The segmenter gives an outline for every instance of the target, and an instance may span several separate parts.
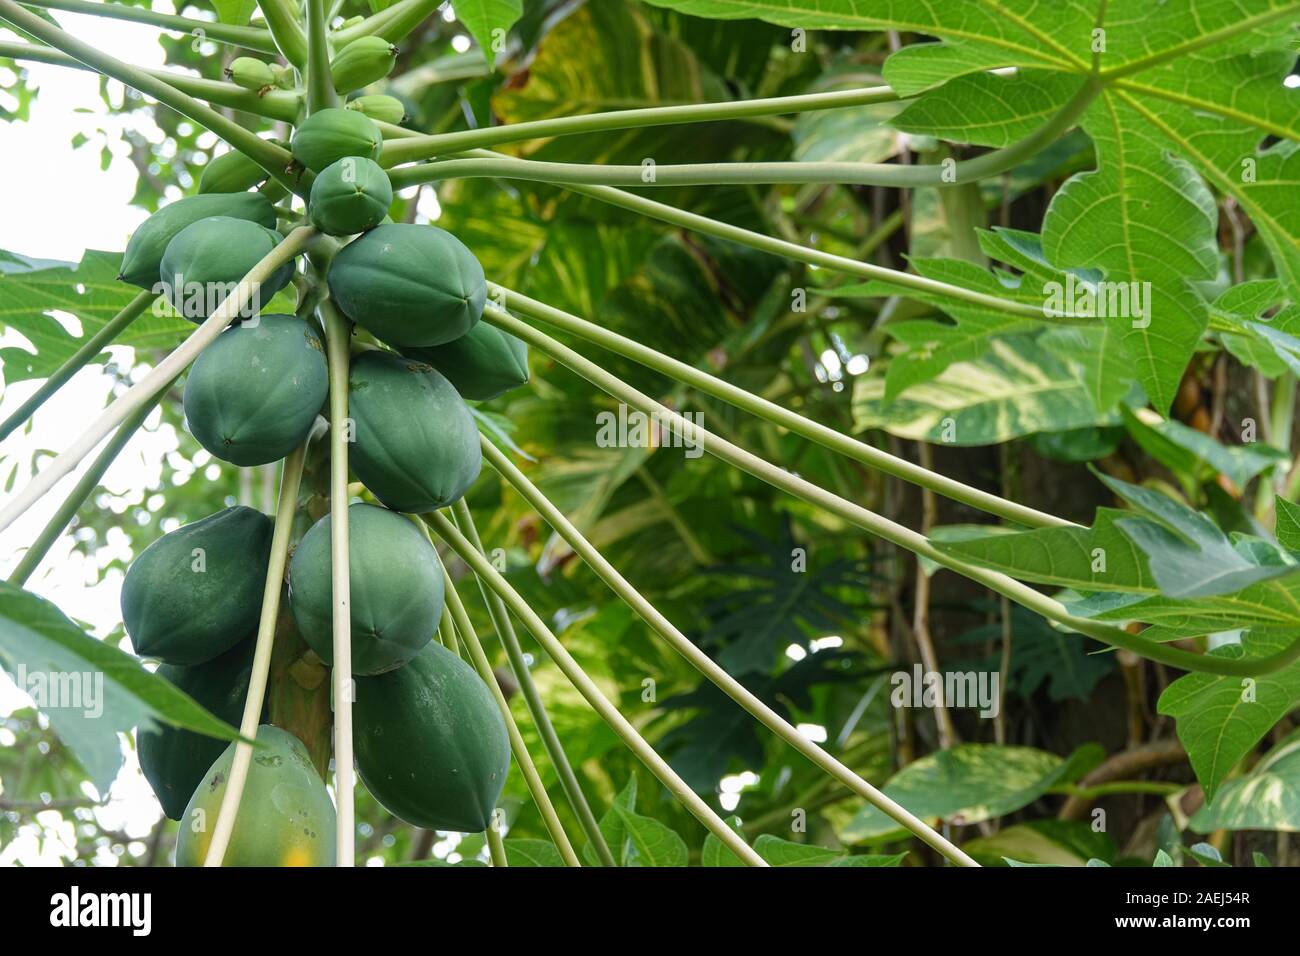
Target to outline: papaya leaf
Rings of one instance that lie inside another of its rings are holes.
[[[1234,446],[1225,446],[1209,435],[1175,420],[1163,419],[1148,410],[1135,410],[1124,406],[1122,412],[1128,432],[1145,451],[1180,477],[1190,481],[1192,489],[1217,474],[1228,478],[1241,490],[1256,476],[1287,459],[1286,453],[1272,446],[1256,443]]]
[[[1055,785],[1069,768],[1069,763],[1056,755],[1032,748],[976,744],[965,744],[930,754],[905,767],[887,781],[882,791],[922,819],[939,819],[948,823],[967,825],[1001,817],[1031,804]],[[883,838],[899,832],[899,825],[876,808],[867,804],[839,833],[843,841],[855,843]]]
[[[1276,512],[1275,535],[1282,546],[1293,552],[1300,552],[1300,505],[1279,497],[1276,501]]]
[[[523,0],[458,0],[454,7],[457,19],[465,26],[474,37],[487,60],[489,66],[494,66],[496,54],[501,51],[501,44],[510,28],[519,20],[523,12]]]
[[[40,268],[20,272],[0,270],[0,317],[7,327],[22,334],[36,351],[13,345],[0,350],[0,362],[6,384],[48,376],[137,295],[139,290],[116,280],[122,254],[87,250],[79,264],[42,263]],[[172,347],[194,328],[181,318],[156,316],[146,311],[117,337],[115,344],[137,348]],[[81,324],[81,335],[72,335],[52,313],[67,313]]]
[[[545,840],[520,838],[503,841],[509,867],[561,867],[565,865],[559,852],[553,844]]]
[[[687,866],[689,854],[685,841],[671,828],[655,819],[640,815],[616,803],[612,808],[621,820],[625,829],[626,841],[623,847],[624,866],[679,867]]]
[[[0,661],[23,690],[31,694],[62,740],[72,749],[100,794],[106,793],[123,761],[117,735],[138,726],[154,727],[164,723],[224,740],[240,739],[237,731],[215,717],[170,683],[150,672],[134,657],[86,634],[51,603],[11,584],[0,582]]]
[[[1277,722],[1300,701],[1300,665],[1292,664],[1280,670],[1249,678],[1194,673],[1178,678],[1166,688],[1157,701],[1158,712],[1176,719],[1176,732],[1185,749],[1208,802],[1212,802],[1221,783],[1236,764],[1251,751]],[[1246,634],[1242,643],[1224,646],[1210,651],[1210,655],[1236,659],[1246,656],[1262,656],[1283,650],[1296,639],[1294,630],[1258,628]]]

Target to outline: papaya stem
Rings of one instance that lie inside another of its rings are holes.
[[[297,3],[292,0],[258,0],[258,5],[266,21],[269,32],[280,52],[291,65],[300,70],[305,69],[307,62],[307,41],[302,27]]]
[[[496,826],[495,813],[485,832],[493,867],[508,867],[508,860],[502,837]]]
[[[333,684],[338,866],[351,868],[354,864],[354,778],[352,721],[353,683],[351,665],[349,535],[348,512],[348,446],[349,321],[327,298],[319,307],[326,333],[329,382],[331,545],[333,615]]]
[[[0,20],[6,21],[97,71],[150,96],[180,113],[222,138],[263,167],[269,174],[291,190],[303,188],[284,171],[292,158],[289,152],[257,136],[230,119],[164,80],[109,55],[67,33],[11,0],[0,0]]]
[[[627,581],[611,563],[596,549],[552,502],[492,443],[480,434],[480,444],[489,465],[533,507],[607,585],[688,662],[747,712],[826,773],[899,823],[948,859],[960,865],[974,865],[974,861],[939,833],[894,801],[795,728],[733,677],[679,630],[647,599]]]
[[[173,379],[161,391],[126,420],[121,425],[29,547],[8,579],[10,584],[22,587],[90,495],[99,484],[107,470],[149,415],[162,397],[177,379]]]
[[[897,101],[902,98],[888,85],[867,88],[768,98],[611,111],[553,118],[449,133],[427,135],[413,134],[389,143],[387,129],[380,163],[385,166],[442,156],[471,149],[575,134],[704,122],[714,122],[849,107]]]
[[[573,685],[640,761],[652,772],[677,800],[729,849],[749,865],[762,867],[769,865],[693,791],[609,700],[531,607],[481,553],[473,547],[443,513],[433,512],[424,517],[446,544],[501,596],[509,608],[528,628]]]
[[[447,602],[458,632],[467,648],[471,660],[480,677],[492,693],[506,726],[512,750],[533,801],[553,842],[568,867],[581,867],[580,862],[558,816],[519,730],[511,710],[451,577],[439,559],[443,572]],[[420,522],[420,526],[427,532],[427,526]]]
[[[305,443],[292,452],[284,461],[252,667],[241,723],[241,736],[250,740],[256,739],[267,686],[294,516],[296,510],[306,450]],[[204,864],[205,867],[221,867],[234,828],[251,762],[252,745],[237,741],[231,768]]]
[[[479,578],[478,585],[525,701],[548,756],[554,766],[569,803],[592,847],[605,867],[614,867],[618,865],[600,828],[547,711],[524,655],[512,622],[501,598]],[[482,554],[486,553],[469,508],[462,497],[453,505],[457,525],[474,547]]]
[[[399,1],[349,27],[339,30],[335,35],[336,47],[340,49],[357,38],[370,35],[379,36],[394,44],[408,35],[441,6],[442,0],[399,0]]]
[[[306,78],[307,110],[309,114],[338,105],[338,97],[333,85],[330,68],[330,51],[324,12],[324,0],[307,0],[307,55]]]
[[[874,535],[979,583],[1044,617],[1104,643],[1130,651],[1142,657],[1188,671],[1235,676],[1253,676],[1272,673],[1300,658],[1300,638],[1280,652],[1260,658],[1227,658],[1197,654],[1147,640],[1113,626],[1071,615],[1059,602],[1002,573],[967,564],[936,548],[926,537],[790,473],[715,435],[657,402],[555,340],[489,303],[483,319],[536,347],[607,393],[662,422],[671,423],[673,431],[722,461]]]
[[[40,407],[72,377],[120,335],[158,297],[152,291],[143,291],[136,296],[98,331],[88,339],[46,379],[33,395],[19,406],[0,426],[0,442],[32,417]]]
[[[272,90],[262,94],[239,87],[232,83],[188,75],[160,69],[141,68],[142,72],[169,84],[178,90],[208,102],[271,119],[296,122],[301,108],[301,99],[298,94],[280,90]],[[94,68],[59,50],[38,44],[0,41],[0,56],[95,72]],[[121,9],[137,9],[129,6]]]
[[[162,391],[237,317],[243,312],[260,286],[280,267],[293,259],[316,233],[313,228],[303,227],[295,230],[260,260],[204,322],[144,377],[111,403],[91,425],[0,510],[0,531],[4,530],[72,470],[115,428]]]
[[[190,18],[155,11],[148,8],[128,6],[112,2],[92,2],[88,0],[23,0],[23,6],[56,10],[139,23],[229,44],[275,56],[279,52],[268,30],[248,25],[243,26]]]
[[[490,281],[489,294],[493,299],[531,318],[547,323],[605,348],[711,396],[757,416],[871,468],[1010,521],[1032,528],[1070,526],[1071,522],[969,486],[881,450],[821,424],[617,333]]]

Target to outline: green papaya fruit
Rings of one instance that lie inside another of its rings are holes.
[[[396,511],[418,514],[442,508],[459,499],[477,478],[481,468],[481,451],[473,415],[449,381],[429,365],[380,350],[370,350],[354,359],[349,376],[349,413],[355,425],[355,439],[350,450],[350,463],[357,478],[383,503]]]
[[[200,176],[199,194],[243,192],[257,185],[268,178],[268,173],[255,162],[236,150],[232,150],[214,158],[204,166]]]
[[[225,76],[237,85],[250,90],[259,91],[275,86],[276,76],[270,64],[252,57],[241,56],[235,58],[224,70]]]
[[[252,268],[282,241],[282,237],[272,229],[248,221],[214,215],[186,226],[168,243],[160,264],[160,279],[173,306],[186,318],[197,323],[204,321],[236,287]],[[251,318],[291,281],[295,266],[292,260],[279,267],[257,290],[239,317]]]
[[[295,316],[268,314],[234,325],[222,333],[196,360],[188,376],[183,398],[185,415],[191,434],[215,457],[239,466],[252,466],[281,460],[305,440],[328,394],[328,375],[323,346],[314,327]]]
[[[326,108],[310,115],[295,132],[291,142],[291,150],[294,157],[301,165],[317,173],[344,157],[353,156],[377,160],[382,144],[382,133],[371,119],[358,111],[341,108]]]
[[[407,356],[430,364],[449,380],[463,398],[478,401],[487,401],[528,382],[529,375],[527,343],[485,322],[479,322],[464,336],[440,346],[402,350]]]
[[[359,37],[338,51],[330,64],[331,77],[337,93],[345,93],[361,88],[385,77],[391,72],[396,63],[398,48],[382,37],[372,35]]]
[[[387,214],[393,198],[392,187],[386,172],[374,161],[358,157],[344,157],[326,168],[316,176],[310,191],[309,213],[312,224],[328,235],[341,236],[359,233],[377,226]]]
[[[429,643],[438,626],[443,607],[444,583],[440,564],[432,545],[410,520],[384,508],[358,503],[348,508],[352,671],[358,675],[373,675],[401,667]],[[332,664],[332,576],[330,515],[326,515],[307,531],[291,558],[289,581],[291,611],[305,641],[328,664]]]
[[[281,867],[334,866],[336,859],[336,818],[334,805],[302,742],[292,734],[268,724],[258,728],[257,740],[266,746],[253,751],[240,807],[222,863],[223,867]],[[217,821],[236,746],[232,742],[204,775],[185,808],[178,830],[175,865],[192,868],[203,865]]]
[[[264,196],[254,193],[234,193],[191,196],[172,202],[149,217],[132,235],[124,253],[118,278],[146,290],[155,288],[159,281],[161,259],[170,241],[186,227],[202,219],[220,216],[249,221],[268,228],[276,226],[276,214],[272,203]]]
[[[488,295],[482,267],[467,247],[451,234],[431,225],[395,223],[375,228],[343,248],[333,259],[328,275],[329,290],[336,303],[353,320],[380,339],[397,348],[437,346],[462,337],[480,320]]]
[[[435,641],[403,668],[384,675],[357,679],[353,712],[355,757],[359,776],[375,799],[387,810],[411,825],[437,830],[477,832],[487,828],[509,771],[510,751],[506,727],[491,691],[467,663]]]
[[[162,724],[142,729],[137,733],[137,753],[142,771],[169,819],[180,820],[187,802],[208,770],[227,747],[226,741]],[[249,638],[204,665],[190,667],[162,664],[155,672],[195,700],[212,714],[235,727],[240,725],[252,669],[255,641]]]
[[[227,651],[257,628],[270,554],[272,523],[264,514],[239,505],[184,526],[155,540],[131,562],[121,588],[120,603],[124,625],[137,654],[170,664],[188,666],[206,663]]]
[[[374,120],[396,125],[402,123],[406,117],[406,109],[401,100],[393,96],[384,94],[372,94],[358,97],[351,100],[345,104],[345,108],[358,111]]]

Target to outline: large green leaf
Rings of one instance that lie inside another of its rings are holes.
[[[899,771],[883,786],[883,792],[922,819],[939,819],[951,824],[969,825],[1005,815],[1033,803],[1058,781],[1068,764],[1058,756],[1034,748],[975,744],[964,744],[925,756]],[[858,842],[897,833],[900,826],[880,811],[867,804],[839,834],[845,841]]]
[[[62,740],[73,750],[100,794],[106,793],[123,761],[117,733],[164,723],[227,740],[238,739],[238,732],[213,716],[169,682],[146,670],[136,658],[88,635],[46,599],[0,581],[0,661],[11,675],[24,677],[19,686],[31,694]]]
[[[853,405],[854,423],[857,429],[880,428],[901,437],[945,444],[984,446],[1039,432],[1113,423],[1114,416],[1095,412],[1078,369],[1045,349],[1030,336],[1020,335],[994,341],[984,357],[953,364],[934,380],[910,388],[905,395],[886,405],[885,384],[880,378],[864,376],[856,381]]]
[[[1221,781],[1240,762],[1274,725],[1300,701],[1300,665],[1292,664],[1280,670],[1250,678],[1221,676],[1199,673],[1185,675],[1168,686],[1157,701],[1158,712],[1175,718],[1177,734],[1187,751],[1193,768],[1209,802],[1213,800]],[[1297,638],[1294,630],[1269,630],[1260,628],[1247,635],[1247,645],[1229,645],[1210,652],[1214,656],[1237,658],[1247,655],[1258,656],[1282,651]]]
[[[1300,740],[1294,734],[1276,747],[1246,774],[1225,783],[1212,802],[1208,800],[1193,816],[1189,825],[1198,832],[1207,833],[1217,830],[1270,830],[1290,832],[1300,831]]]
[[[454,6],[456,17],[472,34],[486,57],[489,66],[494,65],[498,38],[503,39],[508,31],[519,19],[523,12],[523,0],[457,0]]]
[[[17,346],[0,349],[5,383],[47,377],[140,292],[116,280],[121,254],[87,251],[79,265],[56,264],[29,271],[0,273],[0,322],[25,336],[35,348],[35,352]],[[180,318],[158,316],[146,311],[116,339],[116,344],[138,348],[171,347],[194,327]],[[81,336],[71,335],[51,313],[67,313],[81,323]]]

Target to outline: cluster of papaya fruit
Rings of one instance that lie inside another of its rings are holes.
[[[378,160],[383,135],[368,112],[392,111],[386,97],[361,97],[363,105],[319,110],[301,123],[290,143],[295,167],[315,173],[305,214],[320,233],[351,239],[329,259],[323,290],[367,340],[354,345],[348,380],[349,464],[369,494],[348,508],[355,759],[360,777],[379,803],[406,822],[425,828],[469,832],[486,828],[506,777],[509,755],[507,732],[492,693],[470,666],[435,640],[445,601],[442,565],[427,535],[410,517],[455,503],[477,478],[482,464],[477,428],[466,400],[488,400],[528,381],[526,345],[480,320],[487,294],[482,267],[460,240],[435,226],[391,222],[392,188]],[[239,725],[248,691],[271,551],[272,521],[260,511],[238,505],[172,531],[150,544],[129,567],[120,595],[124,626],[138,655],[159,661],[161,674],[223,720]],[[227,327],[193,363],[183,392],[185,420],[195,439],[216,458],[240,467],[274,463],[311,439],[331,390],[321,328],[309,308],[295,314],[255,313]],[[206,320],[225,295],[189,295],[190,289],[232,288],[280,241],[284,210],[273,205],[277,185],[260,166],[235,151],[212,161],[196,195],[174,201],[149,218],[133,235],[124,254],[120,279],[168,295],[179,312],[196,323]],[[334,862],[335,814],[321,774],[299,738],[271,724],[265,709],[239,813],[225,857],[226,865],[324,865]],[[175,728],[141,728],[138,739],[139,761],[167,816],[180,821],[177,865],[199,864],[206,854],[235,746]],[[293,622],[316,666],[333,665],[330,516],[325,514],[293,543],[285,589]],[[344,46],[331,65],[341,91],[369,83],[377,48],[369,39]],[[262,305],[292,282],[310,288],[291,260],[260,285]],[[278,75],[237,59],[231,78],[251,88],[278,85]]]

